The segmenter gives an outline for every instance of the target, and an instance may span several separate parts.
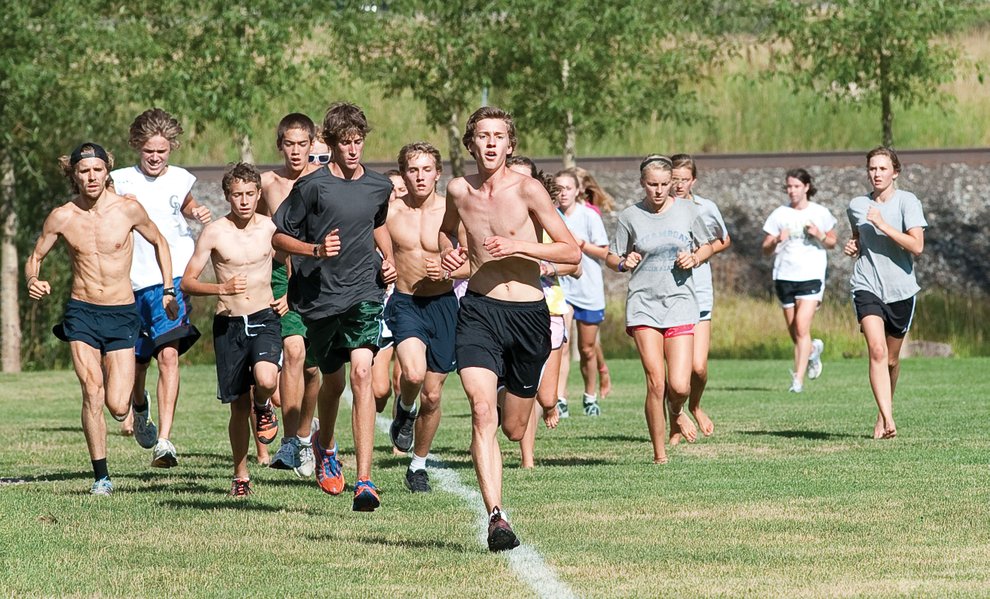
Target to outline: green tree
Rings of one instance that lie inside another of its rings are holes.
[[[163,106],[200,126],[213,122],[229,131],[239,148],[242,161],[254,163],[252,141],[249,134],[258,115],[266,113],[272,99],[294,89],[310,74],[301,47],[311,34],[319,6],[311,2],[259,0],[248,3],[232,3],[226,0],[183,0],[152,6],[136,17],[145,25],[148,61],[131,77],[135,93],[146,104]]]
[[[539,131],[561,148],[565,166],[574,166],[578,134],[593,137],[654,117],[661,119],[689,119],[699,116],[696,95],[685,90],[684,83],[698,77],[704,66],[718,59],[719,53],[711,40],[699,35],[720,12],[707,1],[687,3],[660,3],[643,0],[615,3],[580,0],[564,3],[523,0],[507,0],[508,29],[502,39],[513,59],[508,69],[508,104],[523,131]]]
[[[787,51],[775,53],[776,61],[790,65],[789,76],[796,86],[812,88],[823,97],[840,102],[861,102],[880,107],[882,144],[893,145],[894,101],[903,106],[934,103],[941,105],[948,99],[938,86],[954,79],[959,53],[956,48],[941,40],[978,7],[979,2],[930,0],[833,0],[829,2],[795,2],[791,0],[775,0],[771,7],[770,39],[785,42]]]
[[[394,98],[408,90],[425,105],[428,125],[447,131],[449,143],[448,153],[454,177],[464,174],[461,135],[463,124],[484,88],[500,85],[503,81],[497,33],[503,26],[498,3],[475,0],[399,0],[387,3],[387,10],[372,13],[367,2],[345,3],[344,11],[332,25],[336,50],[332,57],[363,78],[377,82]]]

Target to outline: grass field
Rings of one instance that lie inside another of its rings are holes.
[[[717,425],[715,436],[670,450],[670,465],[653,467],[642,409],[643,377],[637,361],[611,362],[616,388],[598,420],[575,414],[555,432],[540,431],[536,470],[519,470],[517,449],[504,441],[506,505],[521,540],[535,549],[569,591],[580,597],[707,596],[978,596],[990,590],[990,513],[987,483],[990,359],[906,359],[895,406],[899,438],[881,443],[870,439],[875,411],[866,376],[866,360],[829,360],[821,379],[809,382],[803,395],[787,394],[788,364],[783,361],[714,361],[706,404]],[[350,512],[350,497],[331,498],[292,474],[253,467],[255,495],[244,502],[227,498],[230,474],[225,411],[214,399],[215,379],[212,367],[186,367],[174,440],[180,453],[180,467],[166,471],[148,469],[149,454],[130,439],[111,434],[108,458],[117,491],[110,499],[87,496],[91,475],[78,417],[79,390],[71,371],[0,375],[0,476],[27,482],[0,485],[0,596],[332,596],[524,597],[538,594],[516,575],[516,561],[487,553],[480,541],[477,507],[445,490],[414,497],[400,483],[407,461],[392,456],[385,434],[377,437],[374,479],[382,490],[383,507],[373,515]],[[434,450],[452,480],[476,488],[468,447],[471,420],[456,376],[445,398],[445,415]],[[354,477],[351,435],[346,425],[339,435],[348,482]]]

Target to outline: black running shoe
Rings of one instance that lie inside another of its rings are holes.
[[[496,506],[490,518],[488,530],[488,547],[491,552],[498,552],[512,549],[519,546],[520,542],[508,523],[502,516],[500,509]]]
[[[432,491],[429,482],[429,478],[425,469],[414,471],[408,468],[405,475],[405,486],[411,491],[415,493],[427,493]]]
[[[418,410],[416,406],[411,410],[407,410],[402,407],[401,401],[396,402],[396,413],[390,427],[390,437],[394,446],[401,451],[408,452],[411,448],[413,443],[414,425],[415,420],[418,414]]]

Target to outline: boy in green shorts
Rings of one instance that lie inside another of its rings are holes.
[[[380,504],[377,488],[370,480],[376,411],[372,385],[371,370],[380,335],[380,320],[385,285],[395,279],[391,240],[385,225],[392,185],[385,176],[366,170],[361,163],[364,139],[370,129],[363,111],[353,103],[335,103],[328,109],[323,125],[323,136],[333,154],[330,163],[298,178],[289,195],[274,214],[277,231],[272,241],[276,249],[293,255],[288,289],[289,303],[306,324],[309,350],[324,376],[317,401],[321,426],[316,442],[317,482],[324,492],[337,496],[345,488],[334,434],[339,403],[344,387],[344,364],[351,363],[350,382],[353,398],[353,431],[358,475],[352,508],[356,511],[374,511]]]

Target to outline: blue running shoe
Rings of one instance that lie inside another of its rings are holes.
[[[113,491],[113,486],[111,480],[107,477],[103,477],[92,484],[90,491],[90,495],[105,496],[111,496]]]
[[[355,487],[353,503],[352,507],[353,511],[367,512],[371,512],[380,506],[380,500],[377,488],[370,480],[358,480]]]

